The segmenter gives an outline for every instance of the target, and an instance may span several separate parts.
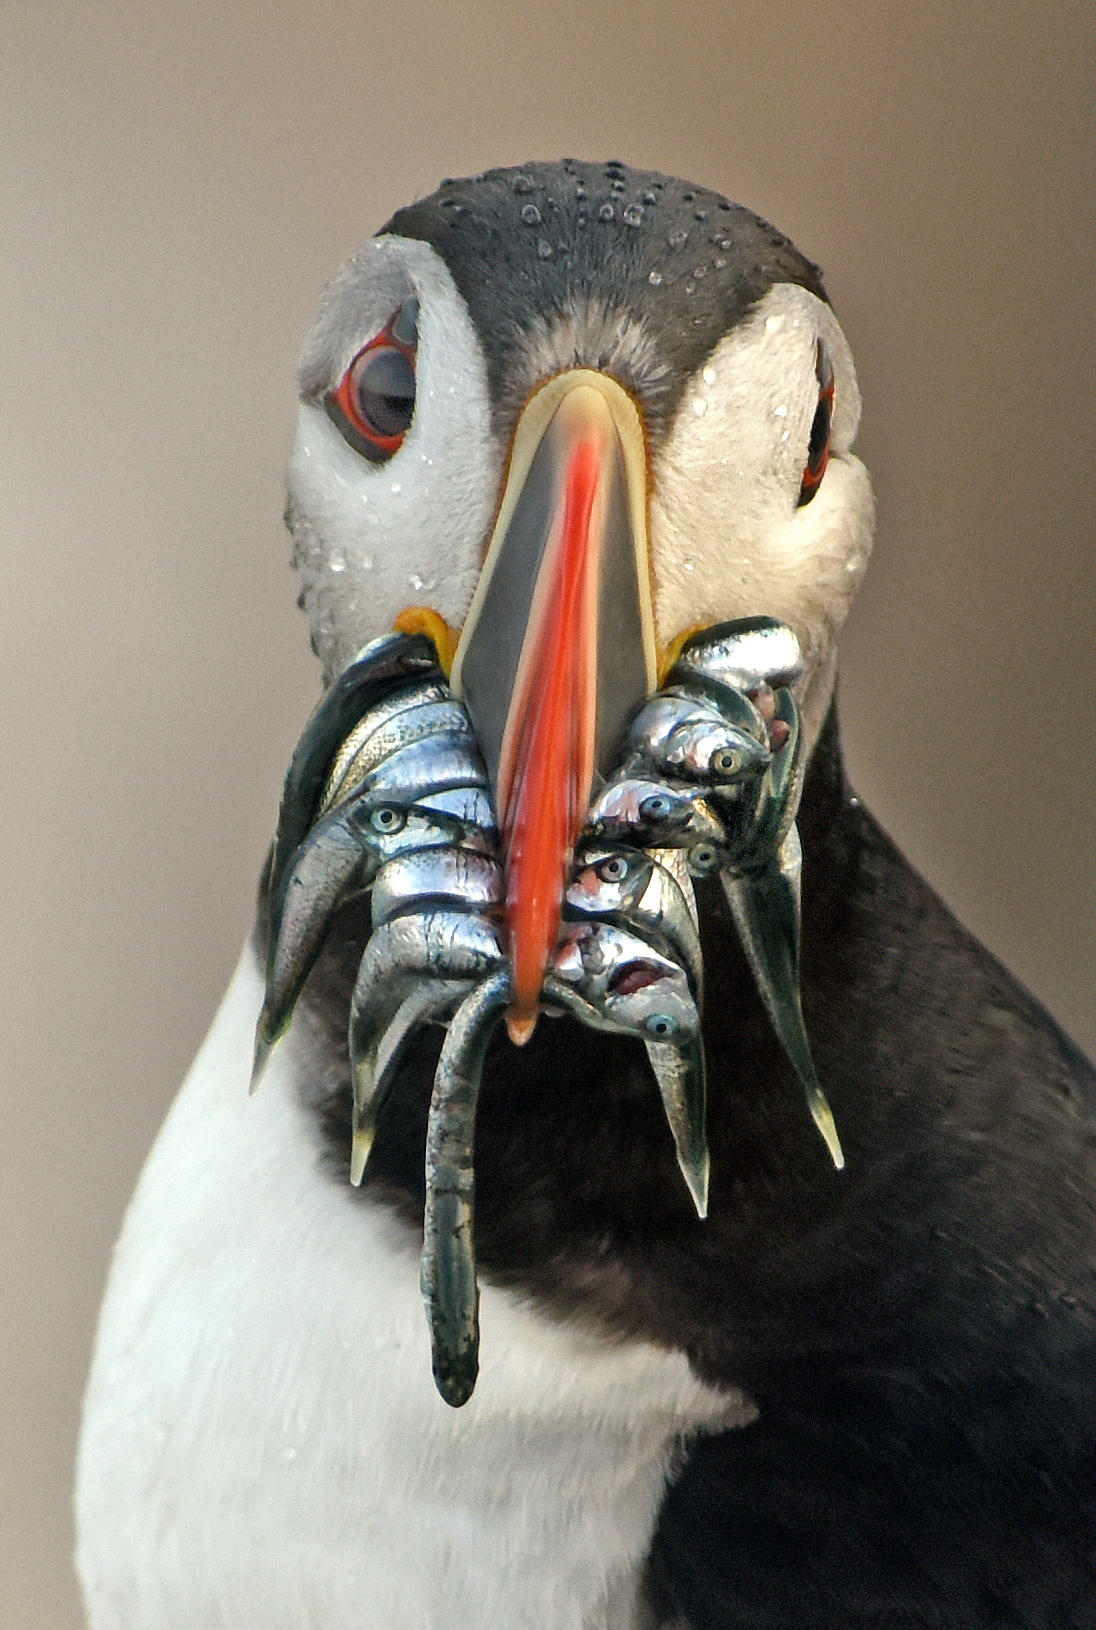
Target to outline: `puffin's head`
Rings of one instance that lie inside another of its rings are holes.
[[[330,681],[370,639],[399,625],[431,630],[476,726],[494,781],[513,870],[525,825],[548,830],[549,871],[583,820],[593,777],[686,632],[726,619],[766,613],[793,627],[805,661],[796,689],[808,745],[821,725],[835,680],[835,640],[870,553],[873,510],[868,474],[851,452],[860,410],[852,357],[811,262],[755,215],[700,187],[623,167],[563,161],[446,183],[432,196],[399,212],[330,285],[302,360],[300,422],[290,464],[288,518],[316,651]]]

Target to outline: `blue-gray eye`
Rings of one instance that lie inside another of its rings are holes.
[[[621,881],[627,876],[629,869],[627,861],[621,856],[608,856],[597,865],[596,870],[598,877],[603,881],[612,883]]]
[[[373,463],[384,463],[398,451],[413,419],[416,395],[416,359],[419,303],[415,298],[404,303],[384,327],[354,358],[336,389],[324,398],[325,409],[351,446]]]
[[[661,794],[655,794],[647,797],[640,804],[640,813],[645,819],[654,820],[664,818],[672,813],[674,809],[674,802],[669,796]]]
[[[719,852],[713,844],[706,842],[697,843],[688,853],[687,866],[690,874],[703,877],[715,869],[719,862]]]
[[[369,818],[369,822],[372,828],[379,833],[390,834],[400,831],[406,824],[407,816],[405,811],[393,805],[381,805],[372,811]]]
[[[348,399],[351,421],[360,433],[371,439],[377,446],[402,439],[410,425],[415,402],[415,372],[412,362],[403,350],[393,345],[370,347],[356,359],[348,373]]]

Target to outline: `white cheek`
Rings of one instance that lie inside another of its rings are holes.
[[[408,255],[422,301],[415,415],[402,447],[385,465],[372,465],[348,445],[320,405],[303,401],[289,467],[290,520],[303,603],[312,624],[314,644],[329,678],[344,667],[366,642],[391,629],[398,614],[409,606],[428,605],[455,626],[462,624],[475,587],[501,478],[501,454],[491,433],[486,377],[470,322],[456,291],[425,246],[408,246]]]
[[[408,606],[428,604],[456,626],[462,622],[478,576],[483,540],[489,530],[498,478],[498,462],[493,449],[467,427],[435,451],[408,445],[387,466],[370,467],[349,447],[322,411],[305,403],[289,465],[294,509],[294,563],[300,572],[303,603],[311,621],[317,650],[328,674],[339,671],[367,641],[391,629],[399,612]],[[464,458],[456,458],[454,443],[463,444]]]
[[[658,633],[663,642],[692,625],[763,613],[789,623],[800,640],[808,670],[798,691],[810,710],[809,729],[818,725],[832,684],[835,639],[866,566],[871,546],[874,513],[870,482],[862,464],[845,451],[834,455],[813,501],[796,508],[809,430],[818,397],[813,362],[815,336],[821,333],[834,361],[843,401],[838,446],[851,441],[859,405],[849,351],[830,312],[805,291],[784,287],[774,289],[748,323],[725,340],[687,392],[676,422],[655,466],[651,509],[651,535]]]

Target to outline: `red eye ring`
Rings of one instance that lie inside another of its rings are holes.
[[[796,507],[802,507],[813,499],[823,479],[829,460],[835,389],[832,365],[825,347],[820,339],[815,346],[815,372],[819,387],[818,401],[810,432],[807,461],[803,473]]]
[[[384,463],[398,451],[411,424],[415,402],[418,302],[413,298],[399,308],[382,330],[356,354],[335,390],[324,396],[324,407],[349,444],[371,462]]]

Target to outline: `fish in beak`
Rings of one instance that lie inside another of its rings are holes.
[[[633,399],[607,374],[578,368],[554,376],[529,398],[515,430],[502,500],[474,599],[457,646],[451,674],[452,688],[465,702],[486,760],[503,837],[507,939],[513,995],[505,1018],[513,1042],[526,1042],[535,1027],[542,986],[559,934],[563,896],[572,853],[599,778],[608,773],[625,724],[657,685],[657,666],[646,514],[646,446],[641,418]]]

